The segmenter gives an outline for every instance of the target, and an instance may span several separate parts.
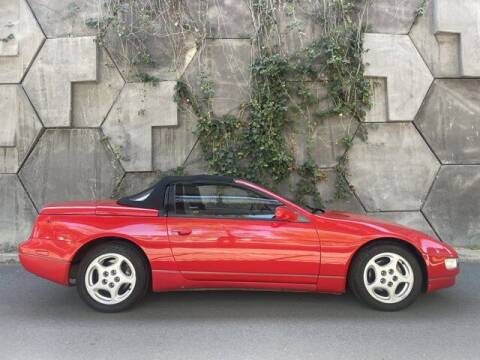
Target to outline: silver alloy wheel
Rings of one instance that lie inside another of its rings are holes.
[[[412,291],[414,282],[414,274],[411,266],[407,260],[401,256],[395,253],[386,252],[376,255],[369,260],[364,270],[364,284],[369,294],[375,299],[381,302],[390,304],[399,302],[405,299]]]
[[[85,283],[88,294],[95,300],[100,303],[107,305],[112,305],[117,304],[127,299],[134,289],[136,281],[136,275],[134,266],[129,259],[124,256],[117,253],[107,253],[99,256],[90,263],[85,274]]]

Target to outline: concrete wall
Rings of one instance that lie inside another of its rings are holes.
[[[206,167],[193,132],[197,120],[193,114],[178,109],[173,97],[175,80],[182,77],[196,87],[199,74],[205,71],[215,83],[217,91],[212,105],[218,114],[237,112],[249,95],[249,68],[254,52],[251,40],[253,27],[248,0],[184,0],[192,14],[206,21],[207,39],[199,50],[190,39],[184,39],[184,52],[174,52],[165,40],[150,43],[155,63],[144,71],[159,78],[159,84],[140,83],[129,71],[122,48],[112,33],[105,48],[97,43],[94,30],[85,25],[85,19],[98,17],[104,11],[99,0],[0,0],[0,251],[12,251],[17,243],[27,237],[36,213],[47,201],[103,198],[139,190],[153,182],[164,172],[183,166],[188,173],[205,172]],[[480,246],[480,24],[480,2],[476,0],[427,0],[424,15],[415,17],[422,0],[372,0],[368,13],[369,32],[365,37],[365,71],[374,84],[374,106],[367,116],[368,142],[357,140],[349,155],[352,192],[346,200],[334,200],[334,165],[344,150],[340,144],[343,135],[356,131],[358,124],[347,118],[327,118],[314,130],[315,159],[330,177],[318,187],[328,207],[367,213],[416,228],[459,246]],[[291,52],[314,38],[317,30],[309,14],[311,1],[300,2],[295,32],[285,9],[290,4],[280,1],[279,27],[286,50]],[[289,135],[299,163],[304,155],[302,120],[298,114],[291,116],[295,125]],[[323,83],[314,83],[311,87],[320,99],[320,109],[329,106]]]

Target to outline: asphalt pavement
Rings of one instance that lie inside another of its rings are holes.
[[[350,295],[335,295],[292,293],[221,291],[151,294],[140,304],[128,312],[116,314],[103,314],[95,312],[82,303],[74,288],[64,288],[26,273],[18,264],[0,265],[0,360],[19,359],[38,360],[101,359],[188,359],[260,359],[264,360],[273,359],[336,359],[480,359],[480,264],[463,264],[458,283],[455,287],[421,297],[411,308],[395,313],[385,313],[372,310],[361,305]]]

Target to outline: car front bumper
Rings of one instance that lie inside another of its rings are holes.
[[[432,292],[437,290],[454,286],[456,282],[456,276],[449,276],[451,277],[437,278],[431,279],[428,283],[427,292]]]
[[[457,257],[457,266],[454,268],[450,268],[448,260],[452,259],[449,255],[448,257],[442,256],[430,256],[428,263],[428,272],[429,274],[427,288],[427,292],[431,292],[437,290],[454,286],[456,282],[456,278],[460,271]]]

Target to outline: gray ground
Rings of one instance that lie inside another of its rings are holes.
[[[254,292],[188,292],[150,295],[143,303],[129,312],[110,315],[97,313],[85,306],[78,297],[75,288],[64,288],[35,277],[25,272],[17,265],[0,265],[0,359],[18,359],[262,359],[478,359],[480,352],[480,264],[464,264],[456,287],[422,297],[409,309],[395,313],[376,312],[362,306],[351,296]]]

